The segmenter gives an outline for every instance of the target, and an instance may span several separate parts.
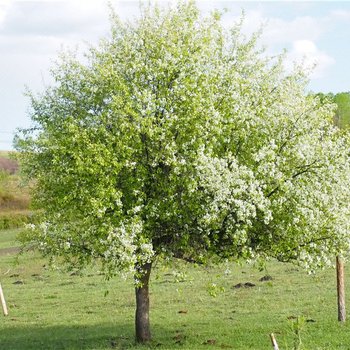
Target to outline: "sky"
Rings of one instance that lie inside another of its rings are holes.
[[[30,1],[0,0],[0,150],[12,150],[12,139],[17,128],[25,128],[31,125],[29,114],[29,99],[25,95],[26,88],[39,93],[52,83],[50,68],[62,50],[77,49],[84,52],[88,45],[96,45],[99,39],[108,36],[109,31],[108,2],[112,5],[123,20],[136,18],[139,13],[139,1],[96,0]],[[260,44],[266,46],[268,54],[277,54],[287,49],[286,67],[292,66],[293,62],[304,62],[305,67],[317,65],[310,77],[309,90],[316,92],[341,92],[350,91],[350,1],[196,1],[204,15],[215,9],[228,9],[223,18],[223,23],[227,28],[238,20],[243,9],[245,14],[244,33],[249,35],[264,26]],[[163,6],[169,6],[169,1],[157,1]],[[170,1],[170,5],[177,2]]]

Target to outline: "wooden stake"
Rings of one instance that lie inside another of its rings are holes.
[[[6,303],[3,292],[1,285],[0,283],[0,296],[3,312],[6,317],[8,314],[8,312],[7,308]]]
[[[274,350],[279,350],[279,348],[276,340],[273,333],[271,333],[270,336],[273,347]]]
[[[344,264],[340,257],[338,255],[336,259],[337,280],[337,287],[338,307],[338,321],[343,322],[345,322],[346,318],[345,296],[344,273]]]

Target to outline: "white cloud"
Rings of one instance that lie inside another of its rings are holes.
[[[107,5],[103,2],[88,2],[75,1],[69,2],[65,1],[55,2],[32,2],[14,1],[7,10],[6,15],[2,22],[2,34],[14,36],[18,35],[25,36],[41,35],[52,36],[64,36],[78,34],[93,34],[104,22],[108,22],[107,11]]]
[[[10,5],[10,1],[8,0],[0,0],[0,27],[1,25],[1,24],[4,20],[6,16],[8,9]]]
[[[284,20],[277,18],[273,18],[269,21],[264,34],[269,43],[273,44],[288,43],[298,40],[317,40],[325,30],[325,25],[324,21],[319,19],[308,16],[304,16],[298,17],[290,21]]]
[[[331,13],[331,17],[341,20],[349,20],[350,18],[350,11],[342,10],[336,9],[338,10],[333,10]]]
[[[281,53],[282,49],[287,49],[287,55],[285,65],[288,72],[292,69],[295,63],[303,65],[307,71],[312,68],[311,78],[319,78],[325,75],[329,67],[335,63],[335,59],[326,52],[318,48],[317,43],[322,36],[329,28],[329,23],[336,15],[344,17],[349,13],[344,11],[333,12],[331,15],[323,17],[301,16],[296,17],[290,20],[283,19],[276,17],[265,17],[264,12],[258,9],[245,12],[245,20],[243,24],[243,33],[248,36],[260,29],[263,25],[263,31],[261,39],[261,43],[266,46],[268,54],[273,54]],[[224,24],[227,28],[240,18],[236,16],[233,21],[231,15],[230,19],[224,16]]]
[[[293,48],[288,57],[287,68],[290,68],[294,62],[302,63],[306,69],[312,69],[311,78],[320,78],[324,76],[327,70],[331,65],[335,63],[335,59],[326,53],[320,50],[313,41],[309,40],[297,40],[293,42]]]
[[[256,9],[258,10],[250,10],[245,12],[245,19],[243,25],[243,31],[247,36],[259,30],[262,25],[264,26],[263,35],[264,42],[270,45],[290,43],[296,40],[300,40],[304,39],[311,40],[317,40],[327,29],[327,25],[328,21],[327,18],[318,18],[310,16],[299,16],[290,20],[286,20],[276,17],[266,17],[262,10]],[[233,16],[231,11],[224,16],[223,21],[226,27],[230,26],[239,19],[239,16]]]

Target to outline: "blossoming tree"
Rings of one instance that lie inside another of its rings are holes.
[[[328,264],[335,255],[349,250],[349,177],[348,136],[332,126],[333,106],[305,93],[307,80],[299,68],[288,74],[283,70],[283,56],[269,57],[256,46],[257,36],[246,38],[242,35],[240,22],[227,31],[222,27],[218,13],[202,18],[195,4],[179,4],[175,9],[145,8],[137,21],[124,23],[113,14],[111,36],[87,52],[82,64],[74,54],[62,55],[52,74],[56,82],[41,95],[30,94],[33,127],[19,132],[16,138],[16,146],[20,153],[22,171],[34,184],[33,203],[43,211],[43,223],[33,227],[28,237],[45,255],[56,257],[75,266],[84,266],[95,260],[100,261],[107,275],[112,276],[121,271],[130,271],[135,277],[136,303],[136,339],[142,343],[150,339],[148,287],[152,264],[157,257],[172,257],[203,263],[213,257],[236,259],[275,258],[282,261],[296,260],[310,268]]]

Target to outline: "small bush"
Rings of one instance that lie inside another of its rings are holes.
[[[24,226],[25,224],[34,223],[38,222],[38,215],[32,212],[25,211],[27,212],[14,212],[0,213],[0,230],[5,229],[19,228]]]

